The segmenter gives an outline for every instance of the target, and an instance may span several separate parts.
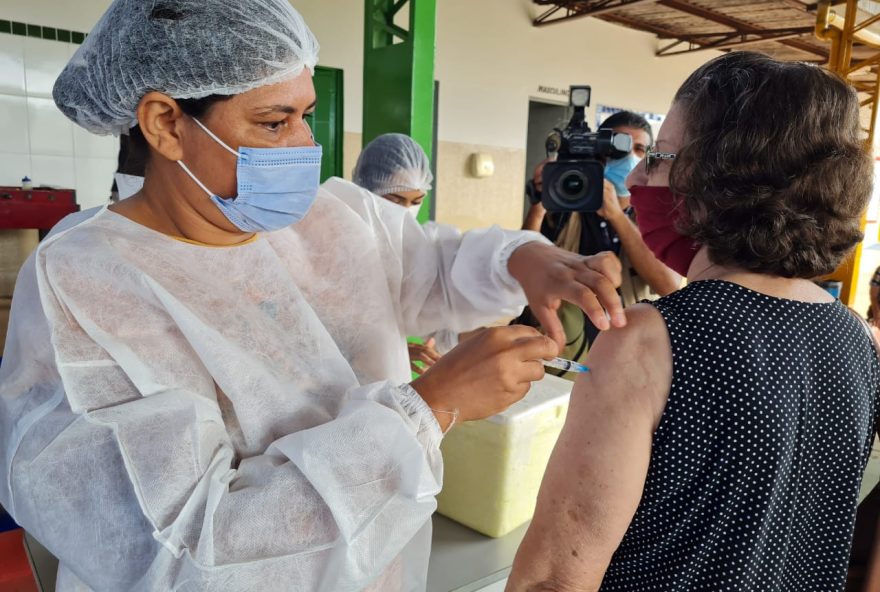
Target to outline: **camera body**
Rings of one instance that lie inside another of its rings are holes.
[[[542,203],[548,212],[596,212],[603,206],[605,160],[622,158],[631,152],[633,143],[630,135],[609,130],[591,131],[585,120],[585,108],[590,105],[591,86],[571,86],[570,103],[574,109],[574,113],[567,127],[561,131],[557,129],[551,138],[558,155],[557,161],[545,164],[542,175],[543,180]]]

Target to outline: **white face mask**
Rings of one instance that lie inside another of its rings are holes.
[[[119,173],[115,173],[114,176],[116,183],[118,192],[119,200],[125,199],[137,193],[143,188],[144,182],[144,177]]]
[[[408,212],[414,217],[412,218],[417,218],[420,212],[422,205],[422,203],[418,203],[420,204],[413,205],[406,208],[410,211]]]

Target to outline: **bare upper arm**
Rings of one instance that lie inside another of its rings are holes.
[[[598,589],[610,560],[626,531],[639,504],[650,459],[652,438],[664,410],[672,378],[672,362],[670,342],[664,321],[655,308],[649,305],[638,305],[627,309],[628,327],[601,334],[588,355],[587,364],[592,370],[578,380],[573,391],[565,426],[555,448],[541,486],[535,516],[516,558],[508,590],[544,590],[577,591]]]

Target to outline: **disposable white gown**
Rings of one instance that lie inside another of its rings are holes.
[[[430,519],[442,478],[439,428],[423,401],[404,384],[410,379],[404,337],[448,328],[467,330],[505,314],[516,314],[525,299],[505,267],[511,251],[537,236],[495,228],[461,235],[447,229],[431,240],[404,210],[337,179],[325,185],[308,217],[297,225],[233,248],[207,248],[165,237],[106,209],[48,238],[20,273],[0,379],[1,503],[60,560],[59,590],[213,590],[232,591],[315,590],[423,590],[430,545]]]

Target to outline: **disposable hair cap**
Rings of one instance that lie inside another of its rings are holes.
[[[177,99],[192,99],[215,95],[234,95],[299,76],[306,67],[313,71],[317,61],[319,44],[301,17],[286,0],[115,0],[69,62],[55,83],[53,94],[56,104],[67,117],[91,132],[102,135],[124,133],[136,124],[136,109],[143,96],[151,91],[158,91]]]

